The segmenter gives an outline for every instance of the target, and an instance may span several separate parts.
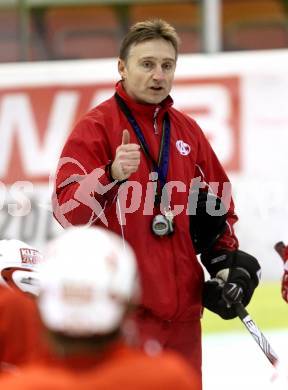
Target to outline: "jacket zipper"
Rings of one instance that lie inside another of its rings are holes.
[[[160,107],[157,107],[154,112],[153,118],[153,122],[154,132],[155,134],[159,134],[158,130],[157,117],[160,110]]]

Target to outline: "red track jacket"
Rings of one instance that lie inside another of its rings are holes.
[[[189,217],[186,213],[189,189],[193,178],[201,177],[206,183],[219,182],[221,192],[221,184],[229,181],[222,167],[202,131],[194,120],[172,107],[173,101],[169,95],[160,105],[145,105],[136,102],[127,96],[120,81],[116,86],[116,91],[125,101],[139,125],[149,146],[151,154],[157,162],[160,148],[164,113],[168,110],[171,124],[170,153],[167,182],[173,187],[171,198],[171,209],[183,209],[175,218],[175,232],[173,236],[157,237],[151,232],[152,217],[160,211],[156,209],[151,211],[153,188],[148,174],[154,169],[142,150],[140,167],[136,173],[132,174],[126,184],[112,186],[106,167],[108,163],[114,159],[116,149],[121,143],[123,129],[128,129],[130,133],[131,143],[139,143],[135,134],[126,117],[119,107],[114,96],[93,109],[82,118],[71,133],[63,149],[57,171],[55,192],[53,198],[53,208],[56,219],[64,226],[92,223],[103,225],[108,225],[109,229],[125,237],[135,250],[139,264],[142,286],[142,302],[144,307],[163,319],[186,321],[200,317],[202,308],[201,299],[203,280],[203,270],[196,257],[189,232]],[[237,221],[232,200],[229,206],[228,220],[231,228],[218,241],[217,248],[237,249],[238,243],[231,226]],[[118,189],[120,201],[116,202]]]

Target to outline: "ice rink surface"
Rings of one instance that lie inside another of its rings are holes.
[[[288,374],[288,326],[287,330],[271,331],[262,331],[273,349],[277,353],[280,362],[278,379],[274,383],[271,379],[275,370],[248,331],[236,333],[216,333],[203,336],[203,390],[284,390],[288,390],[288,380],[286,381]]]

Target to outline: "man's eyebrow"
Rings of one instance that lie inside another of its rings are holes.
[[[142,57],[139,59],[140,61],[145,60],[157,60],[157,58],[152,56],[145,56],[147,57]],[[176,61],[175,58],[172,58],[169,57],[161,59],[163,61],[169,61],[174,62]]]

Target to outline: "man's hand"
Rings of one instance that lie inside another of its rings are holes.
[[[243,305],[247,306],[251,299],[255,289],[259,284],[261,268],[256,258],[240,250],[236,250],[231,252],[225,250],[221,251],[212,252],[201,255],[201,260],[212,278],[222,279],[223,284],[223,290],[222,297],[228,307],[239,301],[242,301]]]
[[[284,273],[282,278],[282,282],[281,289],[283,299],[288,303],[288,260],[286,260],[284,267]]]
[[[218,315],[222,318],[226,320],[231,319],[237,317],[237,313],[235,309],[233,303],[231,306],[231,301],[229,297],[229,305],[227,302],[227,298],[226,294],[224,290],[224,282],[220,279],[215,278],[209,280],[204,283],[202,297],[202,303],[204,307]],[[230,288],[230,283],[226,283],[226,288]],[[236,290],[240,289],[236,287]],[[236,300],[233,302],[236,303]],[[240,296],[237,297],[240,298]]]
[[[282,240],[274,245],[274,247],[277,252],[280,256],[284,264],[284,271],[281,284],[281,291],[283,299],[288,303],[288,245],[286,246]]]
[[[129,178],[131,174],[137,171],[140,163],[140,145],[130,143],[130,136],[129,131],[125,128],[122,135],[122,144],[117,147],[116,152],[115,158],[111,166],[111,175],[114,180],[120,181],[125,180]]]
[[[284,269],[284,273],[282,279],[282,283],[281,287],[282,295],[283,299],[288,303],[288,246],[285,246],[283,254]]]

